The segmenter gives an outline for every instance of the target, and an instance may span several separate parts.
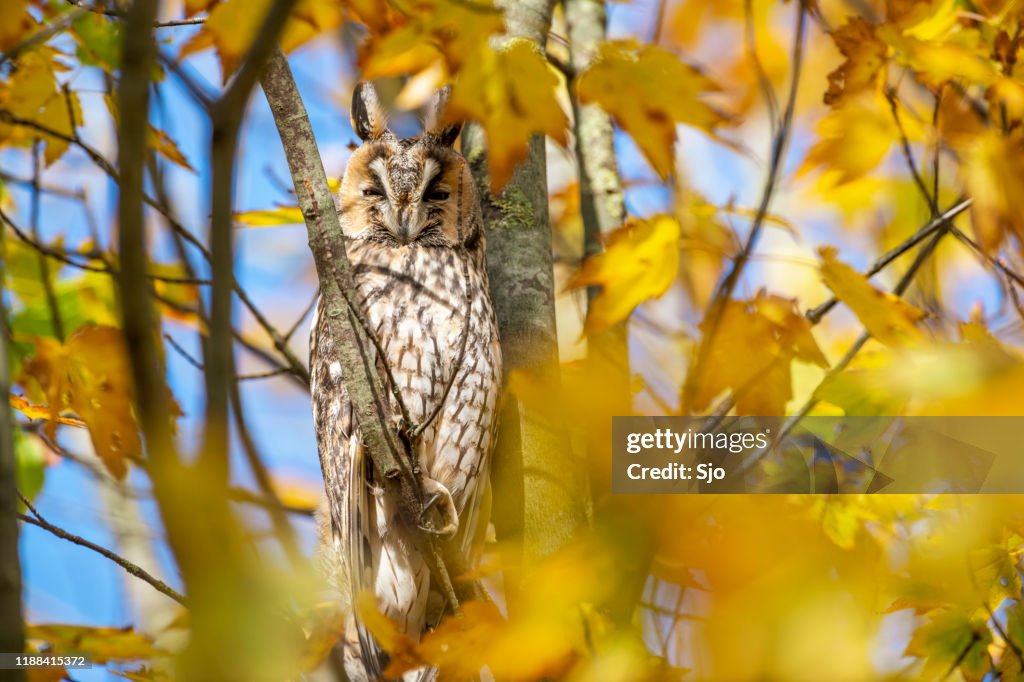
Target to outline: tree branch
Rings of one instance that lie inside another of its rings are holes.
[[[241,68],[231,82],[227,90],[210,108],[212,128],[211,151],[211,198],[210,248],[212,276],[210,314],[204,353],[206,396],[205,429],[202,461],[213,480],[226,487],[229,475],[229,454],[228,420],[230,391],[234,381],[234,361],[232,337],[232,292],[234,281],[234,225],[232,216],[234,197],[234,170],[239,130],[248,98],[270,52],[276,48],[278,38],[296,0],[274,0]]]
[[[159,592],[169,597],[184,606],[188,606],[185,597],[165,583],[129,560],[104,547],[83,538],[49,522],[40,514],[27,498],[18,493],[21,500],[31,512],[31,516],[21,513],[17,513],[17,519],[43,529],[57,537],[94,551],[120,566],[131,575],[147,583]]]
[[[797,16],[791,62],[790,85],[785,108],[778,130],[773,139],[770,164],[757,212],[753,220],[748,237],[713,296],[705,317],[706,331],[698,347],[694,363],[692,364],[684,385],[682,402],[685,409],[692,405],[694,394],[700,383],[709,352],[714,343],[725,308],[758,241],[781,173],[786,148],[791,131],[797,93],[801,76],[803,56],[803,48],[807,11],[806,0],[799,0],[796,8]]]
[[[346,387],[367,452],[391,495],[397,502],[402,520],[417,541],[431,571],[453,609],[457,611],[458,602],[448,573],[434,538],[418,531],[423,507],[422,489],[410,465],[412,456],[394,430],[395,421],[370,352],[370,341],[348,302],[355,300],[354,280],[338,215],[305,108],[284,55],[278,50],[270,59],[261,82],[280,134],[300,207],[305,218],[309,241],[321,287],[320,315],[326,318],[330,326]],[[342,518],[339,502],[335,496],[331,501],[331,513],[336,522]],[[331,467],[323,467],[328,496],[337,482],[330,480]]]

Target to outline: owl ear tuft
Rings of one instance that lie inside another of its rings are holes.
[[[444,112],[449,100],[452,86],[448,85],[437,91],[428,105],[425,115],[425,132],[433,136],[442,144],[449,147],[453,146],[462,128],[461,122],[444,125]]]
[[[386,119],[375,88],[370,82],[359,82],[353,92],[351,111],[351,121],[353,129],[360,138],[364,141],[376,140],[384,135],[386,131]]]

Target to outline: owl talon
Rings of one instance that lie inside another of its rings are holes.
[[[450,495],[442,486],[438,485],[439,490],[435,490],[427,499],[421,511],[418,526],[420,530],[428,534],[443,537],[453,537],[458,530],[458,524],[457,513]],[[442,525],[435,523],[433,519],[427,517],[432,511]]]

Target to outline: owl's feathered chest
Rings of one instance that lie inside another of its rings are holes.
[[[371,241],[357,239],[349,241],[348,254],[354,269],[358,303],[384,349],[387,363],[400,389],[413,421],[425,418],[441,395],[452,371],[465,369],[455,367],[463,333],[467,334],[468,348],[497,350],[497,336],[481,254],[465,250],[414,245],[396,247]],[[488,375],[497,371],[499,362],[496,351],[493,358],[482,358],[486,368],[474,361],[476,372],[485,368]]]

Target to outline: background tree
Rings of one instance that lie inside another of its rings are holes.
[[[1024,16],[1013,2],[690,0],[620,4],[582,0],[479,3],[462,0],[201,0],[112,2],[13,0],[0,3],[0,210],[4,237],[0,382],[17,416],[0,441],[0,635],[21,649],[14,517],[22,521],[28,651],[89,652],[103,668],[69,673],[75,679],[119,673],[135,679],[288,679],[342,676],[328,655],[344,621],[338,610],[355,607],[393,658],[390,674],[428,664],[459,680],[487,665],[499,679],[817,679],[822,659],[855,678],[1014,677],[1021,671],[1021,502],[1016,496],[612,496],[609,429],[613,414],[778,416],[785,434],[816,416],[1020,415],[1022,362],[1020,159],[1024,93],[1020,62]],[[444,83],[454,84],[447,116],[469,122],[461,142],[484,198],[491,281],[509,373],[494,474],[494,534],[481,569],[469,576],[428,537],[435,572],[451,578],[447,610],[460,613],[417,642],[407,641],[369,604],[325,604],[311,563],[312,511],[320,486],[310,424],[303,336],[316,289],[348,349],[343,361],[371,455],[413,520],[420,504],[398,424],[387,411],[381,379],[364,359],[373,340],[347,302],[352,285],[331,192],[346,158],[345,104],[357,79],[376,79],[401,134],[416,133],[415,111]],[[764,451],[742,464],[771,481],[814,456],[809,449],[791,457]],[[63,553],[75,561],[74,596],[61,597]],[[135,525],[109,521],[126,504],[139,510]],[[141,588],[160,601],[145,606],[121,598]],[[135,587],[109,590],[108,564]],[[290,226],[305,222],[309,249]]]

